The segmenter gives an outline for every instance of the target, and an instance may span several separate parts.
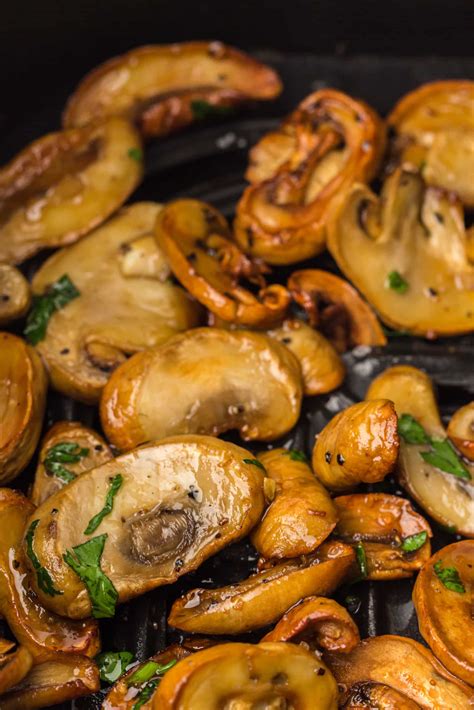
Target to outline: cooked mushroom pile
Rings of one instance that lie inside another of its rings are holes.
[[[277,97],[283,87],[274,69],[217,41],[137,48],[98,67],[82,80],[63,111],[63,129],[35,140],[0,170],[0,327],[11,329],[0,333],[0,485],[0,510],[0,710],[45,708],[92,694],[103,710],[330,710],[345,709],[467,710],[474,705],[473,598],[474,582],[474,404],[456,381],[454,406],[443,408],[451,393],[441,391],[442,419],[435,395],[438,349],[430,339],[474,333],[474,233],[469,212],[474,206],[474,82],[436,82],[402,97],[385,122],[364,102],[328,87],[306,97],[286,120],[251,147],[246,187],[231,223],[213,205],[178,194],[169,203],[139,202],[122,207],[145,174],[144,152],[151,141],[205,120],[225,121],[240,106]],[[403,599],[403,615],[418,617],[419,634],[363,637],[357,593],[377,583],[387,593],[412,577],[413,600]],[[161,610],[162,626],[149,619],[156,645],[151,656],[113,645],[113,624],[133,625],[134,599],[150,591],[146,603]],[[472,342],[464,337],[447,346],[448,359],[457,348],[472,361]],[[362,372],[370,387],[353,395],[353,383]],[[425,337],[410,350],[396,335]],[[24,261],[37,254],[33,276]],[[327,247],[333,262],[316,258]],[[68,402],[58,421],[56,402]]]

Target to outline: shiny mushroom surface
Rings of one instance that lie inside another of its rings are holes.
[[[4,263],[0,263],[0,327],[4,327],[11,322],[25,315],[30,305],[31,299],[30,287],[28,282],[20,271],[11,264]]]
[[[33,658],[27,648],[23,646],[19,646],[15,648],[15,642],[10,642],[5,639],[0,639],[0,705],[1,703],[1,695],[21,681],[27,675],[33,664]]]
[[[470,461],[474,461],[474,402],[471,402],[456,411],[451,418],[447,428],[447,432],[448,436],[458,450]]]
[[[340,707],[346,710],[419,710],[420,706],[401,693],[388,686],[381,683],[364,682],[354,684],[340,699]]]

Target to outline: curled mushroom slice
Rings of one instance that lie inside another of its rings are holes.
[[[175,434],[199,433],[216,435],[231,429],[237,429],[245,440],[271,440],[286,433],[298,420],[302,396],[301,370],[295,356],[284,346],[268,336],[246,331],[232,331],[214,328],[203,328],[189,331],[173,338],[162,346],[136,354],[114,372],[103,392],[100,409],[102,425],[109,441],[120,449],[129,449],[143,442]]]
[[[470,461],[474,461],[474,401],[461,408],[454,413],[448,425],[447,432],[450,439],[459,451]]]
[[[271,631],[264,636],[262,641],[303,643],[313,650],[323,649],[328,651],[347,653],[354,649],[360,641],[358,628],[345,608],[333,600],[322,597],[308,597],[288,611]]]
[[[388,118],[388,125],[395,133],[393,149],[394,160],[420,171],[427,183],[457,193],[467,206],[474,207],[474,190],[472,178],[474,171],[474,81],[439,81],[423,85],[403,97],[397,104]]]
[[[401,693],[388,686],[381,683],[362,682],[354,684],[340,699],[340,707],[348,710],[419,710],[420,706]]]
[[[474,687],[474,647],[471,641],[473,629],[472,608],[472,590],[474,586],[474,540],[463,540],[443,548],[434,554],[418,575],[413,592],[413,600],[416,610],[421,634],[435,655],[447,669],[470,685]]]
[[[285,287],[278,285],[267,286],[263,274],[269,269],[258,261],[252,261],[242,253],[232,240],[227,222],[217,210],[198,200],[182,199],[169,203],[158,215],[156,226],[157,243],[164,252],[175,275],[191,294],[211,311],[224,320],[247,326],[264,326],[282,319],[289,304],[290,297]]]
[[[161,136],[184,127],[208,113],[221,111],[247,100],[267,100],[277,97],[281,90],[281,84],[277,74],[269,67],[255,60],[244,53],[218,42],[190,42],[179,44],[147,46],[136,48],[99,66],[83,79],[69,100],[62,120],[66,127],[84,125],[92,121],[113,115],[120,115],[136,121],[146,136]]]
[[[47,385],[47,379],[41,360],[35,351],[21,339],[9,333],[4,332],[0,334],[0,483],[4,484],[12,480],[26,467],[32,456],[38,442],[43,422]]]
[[[399,448],[399,437],[397,431],[397,417],[393,403],[385,399],[379,398],[373,401],[357,403],[338,413],[317,436],[312,457],[313,470],[325,487],[335,491],[343,491],[362,483],[374,483],[384,479],[393,469],[397,461]]]
[[[74,618],[113,616],[116,604],[173,581],[182,575],[195,569],[207,558],[229,544],[244,537],[260,518],[264,505],[263,484],[264,476],[245,449],[211,437],[184,436],[166,439],[154,445],[145,446],[84,473],[45,502],[30,517],[31,542],[37,562],[28,557],[32,584],[45,605],[58,613]],[[39,564],[49,579],[49,595],[37,572]],[[90,566],[101,583],[92,584]]]
[[[14,320],[24,316],[30,305],[31,299],[30,288],[28,282],[19,270],[10,264],[0,263],[0,328]]]
[[[295,302],[304,308],[311,326],[322,332],[340,353],[359,345],[384,346],[387,341],[377,317],[371,308],[350,284],[334,274],[316,269],[308,269],[295,272],[289,278],[288,287]]]
[[[336,710],[338,694],[336,682],[323,662],[306,649],[292,644],[267,642],[258,644],[236,643],[222,644],[199,652],[182,660],[167,673],[158,688],[153,700],[153,708],[157,710],[196,710],[200,708],[215,710],[226,707],[265,708],[295,707],[301,710],[314,710],[316,697],[318,710]]]
[[[474,464],[462,458],[450,443],[440,417],[431,380],[422,370],[409,366],[396,366],[386,370],[373,381],[366,395],[368,400],[386,396],[394,402],[399,419],[400,453],[397,468],[400,483],[428,514],[451,531],[456,531],[468,537],[474,537]]]
[[[366,638],[350,654],[324,653],[324,659],[337,680],[341,692],[345,693],[355,685],[364,682],[374,682],[388,686],[426,710],[445,710],[450,707],[459,710],[469,710],[474,700],[474,691],[444,668],[436,659],[431,652],[419,643],[409,638],[390,635]]]
[[[420,175],[397,169],[385,182],[379,199],[365,185],[355,184],[341,202],[337,212],[329,226],[329,248],[339,267],[377,311],[384,322],[391,326],[428,337],[469,332],[473,330],[474,281],[474,266],[469,262],[462,206],[453,196],[437,188],[427,187]]]
[[[315,477],[301,452],[283,449],[276,449],[259,455],[259,461],[264,467],[268,476],[275,484],[275,497],[267,509],[261,522],[251,533],[252,544],[265,559],[293,558],[313,552],[329,535],[335,527],[337,520],[336,510],[328,493]]]
[[[101,124],[49,134],[31,144],[0,170],[0,260],[12,263],[22,262],[42,249],[61,246],[75,241],[95,227],[121,206],[139,183],[143,172],[142,159],[136,160],[136,154],[141,155],[140,139],[135,129],[124,119],[112,118]]]
[[[32,285],[34,294],[42,294],[67,273],[80,295],[52,315],[47,324],[46,335],[37,345],[50,373],[53,386],[62,393],[88,403],[96,403],[111,372],[130,354],[161,343],[179,331],[198,325],[200,317],[200,309],[182,289],[168,282],[169,269],[163,255],[154,242],[152,231],[160,206],[154,203],[136,203],[79,242],[56,253],[46,261],[35,275]]]
[[[64,421],[55,423],[44,437],[39,454],[38,464],[30,497],[33,503],[37,506],[85,471],[96,467],[110,460],[113,456],[111,450],[102,437],[93,430],[77,422]]]
[[[28,673],[33,663],[33,659],[30,653],[26,647],[20,646],[13,650],[11,649],[16,645],[3,639],[0,639],[0,696],[4,693],[13,686],[20,682]],[[0,706],[2,701],[0,697]]]
[[[365,575],[367,579],[375,580],[398,579],[411,576],[414,572],[418,571],[429,558],[431,553],[429,539],[432,535],[430,527],[424,518],[414,511],[408,500],[395,496],[381,493],[370,493],[341,496],[333,499],[339,519],[334,533],[346,542],[360,546],[365,560]]]
[[[279,130],[268,135],[251,150],[248,178],[257,181],[246,189],[238,205],[235,225],[236,239],[243,250],[272,264],[289,264],[311,257],[321,252],[325,245],[327,224],[335,202],[356,180],[370,180],[375,173],[384,147],[384,132],[380,119],[370,107],[338,91],[327,89],[309,95],[284,122]]]
[[[217,634],[237,634],[263,627],[277,621],[292,606],[305,597],[312,595],[326,595],[331,593],[346,577],[353,566],[355,558],[354,551],[350,546],[338,541],[324,542],[317,551],[309,556],[280,563],[266,570],[256,573],[240,583],[217,589],[194,589],[175,601],[172,607],[168,620],[170,625],[192,633]]]

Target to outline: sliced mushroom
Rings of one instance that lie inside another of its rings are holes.
[[[26,647],[20,646],[13,650],[11,650],[16,644],[0,638],[0,696],[9,689],[21,681],[28,673],[33,663],[33,659],[30,653]],[[0,697],[0,706],[2,701]]]
[[[361,544],[365,554],[366,564],[366,579],[375,580],[398,579],[411,576],[430,558],[431,550],[429,539],[432,535],[430,527],[426,520],[413,509],[408,500],[392,495],[381,493],[369,493],[341,496],[334,499],[334,504],[339,518],[335,534],[349,544]]]
[[[203,328],[189,331],[173,338],[162,346],[137,354],[115,371],[103,392],[100,409],[102,425],[108,439],[121,450],[129,449],[143,442],[175,434],[199,433],[216,435],[230,429],[237,429],[245,440],[271,440],[286,433],[298,420],[302,396],[301,370],[295,356],[285,347],[273,339],[261,334],[247,331],[232,331],[214,328]]]
[[[28,282],[19,270],[10,264],[0,263],[0,328],[14,320],[20,318],[25,315],[30,305],[31,299],[30,288]]]
[[[386,399],[379,398],[373,401],[357,403],[338,413],[317,436],[312,457],[313,470],[325,487],[335,491],[343,491],[351,488],[360,483],[373,483],[383,480],[394,468],[397,461],[399,448],[399,437],[397,431],[397,418],[393,404]]]
[[[101,392],[111,373],[129,354],[162,343],[177,332],[198,325],[201,310],[181,289],[166,281],[169,272],[163,257],[152,237],[152,229],[161,206],[153,203],[137,203],[125,209],[117,216],[80,242],[56,253],[45,262],[33,278],[33,291],[37,294],[43,293],[64,274],[68,275],[80,293],[78,297],[53,314],[48,323],[46,337],[36,346],[47,365],[54,387],[64,394],[89,403],[97,402]]]
[[[22,262],[42,249],[66,245],[75,241],[105,220],[108,216],[121,206],[139,183],[143,173],[142,160],[132,157],[141,153],[140,139],[135,129],[124,119],[112,118],[103,123],[46,135],[28,146],[0,171],[0,260],[12,263]]]
[[[295,272],[289,278],[288,287],[295,302],[304,308],[311,326],[322,332],[340,353],[359,345],[384,346],[387,341],[379,322],[371,308],[350,284],[334,274],[316,269],[308,269]]]
[[[385,182],[379,199],[365,185],[355,184],[341,203],[329,227],[328,246],[340,269],[362,293],[388,325],[428,337],[469,332],[474,329],[474,267],[468,260],[466,231],[464,225],[462,205],[452,196],[437,188],[427,187],[419,175],[398,169]]]
[[[209,112],[220,107],[232,107],[247,100],[267,100],[277,97],[282,87],[276,72],[242,52],[217,42],[188,42],[180,44],[146,46],[137,48],[110,60],[96,68],[81,81],[75,92],[70,98],[63,116],[63,122],[66,127],[84,125],[92,121],[113,115],[120,115],[137,121],[145,136],[161,136],[182,128],[199,118],[200,110],[209,107]]]
[[[27,648],[36,663],[57,659],[59,654],[81,654],[93,657],[99,650],[100,642],[97,622],[90,620],[76,622],[61,618],[47,611],[42,605],[28,584],[25,563],[21,548],[22,539],[28,518],[33,514],[34,506],[20,493],[3,487],[0,491],[0,613],[5,619],[19,643]]]
[[[421,172],[427,183],[457,193],[467,207],[474,207],[474,188],[472,178],[474,171],[474,81],[439,81],[423,85],[403,97],[397,104],[388,118],[388,125],[396,134],[394,142],[394,160]]]
[[[386,397],[393,401],[399,418],[409,414],[422,429],[420,443],[411,443],[401,437],[399,459],[397,469],[400,482],[407,491],[428,514],[444,526],[456,531],[468,537],[474,537],[474,464],[460,459],[455,449],[450,447],[438,410],[431,380],[422,370],[408,366],[396,366],[386,370],[373,381],[366,395],[367,400]],[[457,462],[456,469],[463,477],[448,472],[431,463],[423,457],[432,451],[431,440],[438,442]]]
[[[472,590],[474,586],[474,540],[463,540],[443,548],[434,554],[418,575],[413,592],[413,600],[416,610],[421,634],[441,663],[455,675],[474,687],[474,648],[472,641],[474,626],[472,616]]]
[[[292,606],[305,597],[312,595],[328,595],[346,578],[354,563],[355,557],[353,549],[342,542],[332,541],[325,543],[313,554],[304,558],[289,560],[252,575],[240,583],[217,589],[193,589],[174,602],[168,620],[169,624],[191,633],[196,633],[233,635],[260,628],[275,622]]]
[[[34,505],[38,506],[76,477],[85,471],[96,467],[110,460],[113,456],[112,452],[102,437],[93,430],[77,422],[62,421],[55,424],[47,433],[43,439],[39,454],[39,458],[34,481],[30,497]]]
[[[340,706],[346,710],[419,710],[420,706],[402,694],[386,685],[379,683],[364,682],[353,685],[340,701]]]
[[[474,691],[444,668],[436,659],[430,651],[413,639],[390,635],[366,638],[350,654],[324,653],[324,659],[337,680],[341,693],[347,693],[354,685],[366,682],[375,682],[388,686],[426,710],[446,710],[452,708],[458,710],[469,710],[474,700]]]
[[[47,385],[47,378],[40,359],[35,351],[21,339],[9,333],[4,332],[0,334],[0,483],[4,484],[12,480],[26,467],[32,456],[38,442],[43,422]]]
[[[263,472],[252,463],[251,454],[244,449],[212,437],[185,436],[166,439],[154,445],[142,447],[83,474],[40,506],[30,518],[30,522],[39,520],[34,533],[34,549],[39,562],[49,575],[57,593],[51,597],[40,588],[30,561],[31,581],[44,604],[53,611],[74,618],[85,618],[93,612],[96,616],[112,616],[116,601],[122,602],[162,585],[171,583],[184,574],[195,569],[207,558],[229,544],[245,536],[260,518],[264,505]],[[107,578],[113,602],[102,614],[106,601],[89,588],[63,557],[74,558],[79,545],[99,539],[104,545],[95,567]],[[115,492],[111,511],[102,517],[92,531],[86,533],[95,517],[103,508],[112,483],[118,475],[121,482]]]
[[[450,439],[459,451],[470,461],[474,461],[474,401],[461,408],[454,413],[448,425],[447,432]]]
[[[283,449],[276,449],[259,455],[259,460],[266,470],[267,475],[276,485],[275,496],[258,526],[251,533],[252,544],[265,559],[293,558],[313,552],[330,534],[336,525],[337,517],[335,508],[328,493],[315,477],[310,468],[301,458],[300,452]]]
[[[272,132],[253,148],[250,154],[250,168],[247,175],[251,181],[257,180],[246,189],[238,205],[235,225],[236,239],[243,250],[272,264],[289,264],[311,257],[321,252],[325,245],[327,224],[336,200],[357,180],[370,180],[376,172],[384,146],[385,136],[381,121],[374,111],[364,103],[335,90],[325,89],[308,96],[284,122],[276,132]]]

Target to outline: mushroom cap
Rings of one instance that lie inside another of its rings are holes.
[[[33,664],[33,658],[27,648],[23,646],[19,646],[13,650],[15,643],[0,639],[0,697],[11,688],[21,682],[28,673]]]
[[[25,315],[30,305],[31,299],[30,287],[28,282],[20,271],[10,264],[0,263],[0,328],[14,320],[20,318]]]
[[[474,461],[474,402],[471,402],[456,411],[453,415],[448,425],[447,432],[449,437],[458,450],[469,460]]]

